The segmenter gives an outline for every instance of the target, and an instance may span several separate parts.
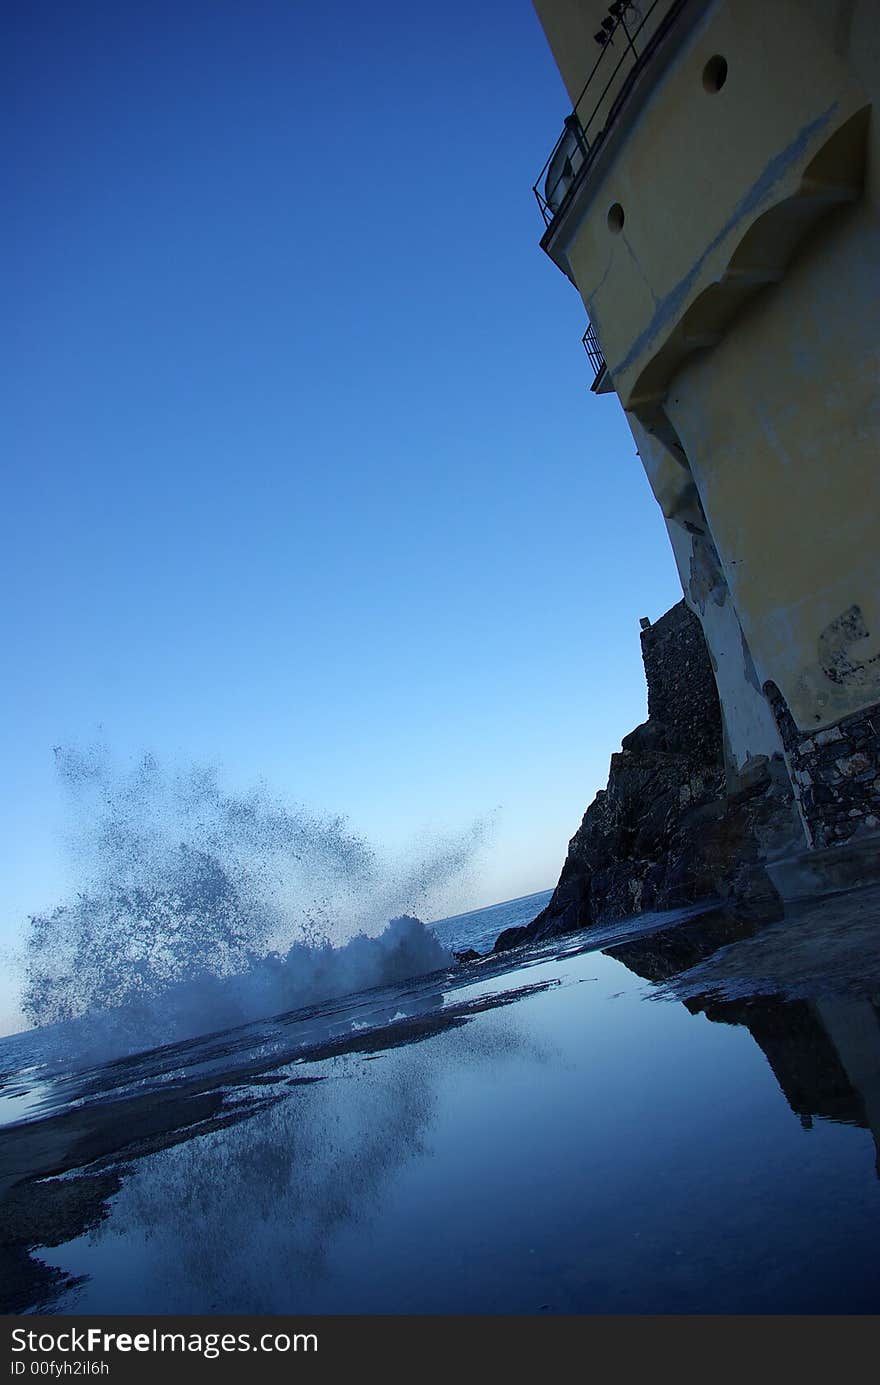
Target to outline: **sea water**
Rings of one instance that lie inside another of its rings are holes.
[[[9,1064],[17,1041],[6,1041],[7,1084],[28,1104],[0,1135],[0,1170],[12,1277],[6,1287],[6,1308],[86,1314],[149,1312],[379,1313],[874,1312],[880,1310],[880,1181],[880,1039],[876,893],[806,905],[768,928],[678,914],[645,918],[384,985],[81,1070]],[[453,951],[475,946],[541,910],[547,893],[437,923],[437,944]]]

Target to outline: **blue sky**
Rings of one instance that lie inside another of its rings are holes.
[[[497,808],[494,830],[468,881],[436,904],[453,912],[547,887],[621,737],[646,715],[637,617],[656,617],[680,596],[666,536],[615,397],[592,397],[581,340],[586,316],[576,292],[538,249],[541,223],[530,188],[566,113],[565,91],[527,0],[367,7],[348,0],[318,9],[290,0],[29,4],[9,5],[3,118],[8,209],[2,232],[6,290],[2,425],[6,475],[2,594],[7,651],[2,723],[4,872],[0,940],[13,949],[26,913],[54,905],[72,882],[52,747],[104,741],[122,765],[148,751],[167,764],[210,762],[233,788],[263,780],[288,800],[348,817],[351,828],[389,850],[457,831]]]

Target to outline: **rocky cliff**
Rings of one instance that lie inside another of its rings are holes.
[[[496,951],[604,922],[713,899],[736,902],[739,908],[772,915],[779,901],[762,863],[775,840],[790,837],[794,808],[789,780],[782,761],[755,760],[732,793],[728,792],[724,768],[722,720],[713,673],[699,621],[681,601],[652,626],[645,621],[641,637],[648,692],[648,720],[623,739],[621,751],[612,756],[607,787],[595,796],[571,842],[556,890],[544,911],[530,924],[504,931],[494,944]]]

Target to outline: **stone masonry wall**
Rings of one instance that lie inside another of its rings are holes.
[[[720,730],[720,708],[715,680],[700,623],[682,600],[651,625],[644,626],[640,634],[647,687],[649,720],[665,727],[666,748],[711,763],[717,762]]]
[[[835,725],[817,732],[803,733],[798,730],[781,694],[773,683],[768,683],[764,688],[778,725],[789,762],[795,791],[814,846],[819,849],[847,840],[860,830],[876,830],[880,825],[880,704],[845,718]]]

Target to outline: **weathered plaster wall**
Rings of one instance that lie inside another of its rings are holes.
[[[880,549],[876,522],[880,509],[880,219],[868,198],[861,205],[840,212],[817,228],[780,285],[754,300],[713,350],[692,358],[671,383],[666,408],[687,450],[694,478],[761,681],[776,683],[801,731],[826,726],[880,700]]]
[[[880,700],[880,548],[875,539],[880,502],[880,294],[879,144],[869,113],[880,98],[880,7],[875,0],[842,0],[819,7],[815,0],[715,0],[656,65],[622,139],[589,174],[586,192],[564,217],[558,235],[601,340],[614,385],[635,423],[650,431],[665,416],[684,451],[685,485],[674,458],[642,455],[666,517],[688,600],[700,614],[718,671],[737,669],[722,693],[733,757],[739,764],[755,736],[769,744],[770,724],[749,692],[775,682],[801,731],[830,725]],[[714,586],[706,567],[712,552],[692,528],[695,497],[718,557],[720,576]],[[721,90],[705,90],[706,63],[720,53],[729,67]],[[616,235],[606,213],[613,202],[625,209],[624,227]],[[726,609],[725,584],[741,628],[739,636]],[[565,0],[543,0],[545,12],[566,10]],[[737,643],[751,656],[734,661]]]
[[[646,431],[633,416],[628,416],[642,463],[664,515],[686,602],[700,622],[714,673],[723,715],[725,763],[732,786],[750,761],[783,753],[782,741],[758,678],[689,468]]]
[[[864,114],[871,103],[866,87],[798,0],[717,0],[661,69],[660,63],[623,144],[590,174],[589,187],[564,231],[565,254],[602,343],[616,389],[625,407],[642,407],[663,397],[671,372],[695,345],[715,336],[763,277],[778,276],[809,221],[827,212],[828,178],[842,189],[861,167]],[[729,64],[722,90],[705,90],[706,65],[718,54]],[[607,215],[614,205],[624,209],[624,225],[616,232]],[[824,181],[821,198],[814,183],[820,172]]]
[[[680,11],[620,108],[585,177],[576,185],[542,243],[579,287],[668,529],[687,602],[702,624],[721,700],[729,777],[784,748],[804,824],[816,846],[836,842],[875,820],[880,692],[880,292],[880,0],[695,0]],[[535,0],[570,91],[579,91],[594,56],[587,40],[598,14],[569,0]],[[708,80],[718,59],[724,58],[722,82]],[[815,731],[836,733],[820,743]]]

